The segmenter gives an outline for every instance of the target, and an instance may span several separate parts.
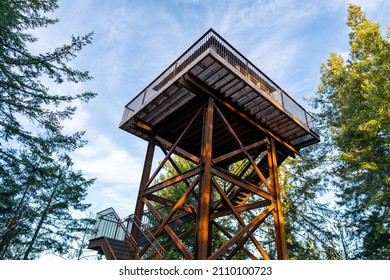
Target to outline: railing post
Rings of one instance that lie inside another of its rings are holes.
[[[304,109],[306,123],[307,127],[310,128],[309,122],[307,117],[307,113]]]
[[[283,90],[280,90],[281,96],[282,107],[285,109],[284,100],[284,94]]]

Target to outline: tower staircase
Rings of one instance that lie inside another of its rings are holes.
[[[103,254],[107,259],[114,260],[148,259],[164,259],[165,250],[153,236],[148,229],[148,227],[154,227],[149,223],[137,221],[135,216],[131,215],[123,219],[120,218],[112,207],[97,213],[95,227],[93,231],[93,235],[90,240],[88,248],[94,250],[98,251],[99,254]],[[139,235],[138,242],[132,237],[130,233],[133,226],[136,226],[139,230]]]

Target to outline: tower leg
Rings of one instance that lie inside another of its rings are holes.
[[[138,238],[140,233],[139,230],[141,223],[143,215],[144,202],[143,198],[144,196],[144,192],[147,186],[149,179],[151,171],[153,161],[155,146],[155,140],[154,136],[150,136],[146,155],[141,180],[138,196],[137,200],[134,215],[135,216],[134,223],[138,224],[132,227],[131,231],[131,235],[136,242],[138,242]],[[137,250],[137,248],[134,249]]]
[[[284,224],[282,212],[282,205],[280,197],[280,189],[278,177],[277,166],[278,166],[276,152],[275,140],[272,137],[267,148],[268,150],[268,162],[270,178],[271,187],[274,193],[275,199],[276,197],[276,202],[274,202],[274,209],[273,213],[275,232],[276,241],[277,257],[280,260],[286,260],[287,258],[285,238],[284,228]]]
[[[201,153],[199,191],[198,214],[196,224],[196,248],[195,259],[207,259],[211,253],[210,243],[212,237],[211,234],[210,211],[211,205],[211,188],[212,186],[211,181],[212,147],[213,122],[214,112],[214,100],[209,96],[207,107],[205,109],[203,119],[202,140]]]

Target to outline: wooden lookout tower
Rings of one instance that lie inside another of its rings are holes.
[[[135,259],[163,257],[166,252],[174,252],[184,259],[232,259],[239,258],[256,259],[287,259],[277,167],[289,156],[298,155],[300,149],[318,142],[320,137],[312,130],[314,118],[267,76],[211,28],[137,96],[126,105],[120,128],[147,141],[148,145],[137,201],[134,213],[121,228],[122,236],[127,252],[126,258]],[[100,238],[90,240],[90,248],[97,249],[107,255],[113,244]],[[152,168],[156,148],[161,149],[164,156],[156,168]],[[167,164],[176,174],[161,179]],[[267,251],[272,243],[275,253]],[[185,168],[177,160],[188,163]],[[266,233],[267,244],[263,243]]]

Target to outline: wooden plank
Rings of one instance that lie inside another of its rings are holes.
[[[243,82],[239,81],[239,82],[230,88],[224,91],[221,90],[221,94],[222,94],[227,98],[231,97],[234,94],[241,91],[245,86],[245,84]]]
[[[236,78],[234,79],[219,89],[220,92],[225,92],[235,86],[239,83],[240,83],[240,80]]]
[[[188,92],[189,91],[184,88],[180,88],[178,91],[177,90],[173,96],[172,94],[172,97],[168,99],[164,99],[164,101],[159,104],[159,107],[153,110],[149,113],[143,118],[146,122],[152,123],[154,118],[159,115],[161,111],[165,111],[168,108],[173,104],[186,95]]]
[[[201,79],[203,81],[207,80],[209,77],[213,75],[221,69],[223,67],[218,63],[215,62],[207,68],[202,72],[197,75],[199,79]]]
[[[231,97],[231,101],[234,102],[235,102],[241,98],[242,98],[248,95],[249,92],[253,92],[251,88],[247,86],[244,85],[244,88],[241,89],[230,96]]]
[[[252,112],[256,111],[256,107],[259,105],[261,106],[262,104],[266,102],[268,103],[268,101],[260,96],[259,94],[253,101],[248,104],[245,104],[244,106],[244,110],[249,112],[252,116],[253,113]]]
[[[187,103],[195,97],[196,96],[190,93],[187,93],[180,98],[176,99],[176,101],[170,104],[170,106],[163,111],[162,112],[160,107],[159,113],[152,122],[154,126],[163,120],[168,116]]]
[[[287,128],[289,128],[289,130],[286,129],[285,131],[281,133],[286,139],[292,138],[295,139],[299,137],[300,132],[302,132],[302,129],[298,126],[292,126]],[[295,137],[290,137],[293,136]]]
[[[242,98],[238,99],[236,103],[237,103],[238,106],[246,108],[248,103],[249,104],[258,97],[258,94],[251,90],[247,95]]]
[[[256,118],[260,119],[263,123],[267,124],[270,120],[272,120],[277,117],[284,114],[282,112],[278,110],[270,109],[271,110],[267,110],[261,111],[256,114]]]
[[[219,81],[212,85],[211,86],[214,90],[218,90],[230,82],[235,79],[234,75],[233,75],[229,73],[228,75],[227,75]]]
[[[216,83],[222,79],[224,79],[229,73],[225,68],[221,68],[221,69],[210,77],[205,81],[209,86],[211,86]]]
[[[282,114],[277,117],[276,117],[266,123],[270,126],[269,127],[273,129],[279,125],[283,124],[283,123],[291,121],[290,119],[285,116],[285,115]]]

